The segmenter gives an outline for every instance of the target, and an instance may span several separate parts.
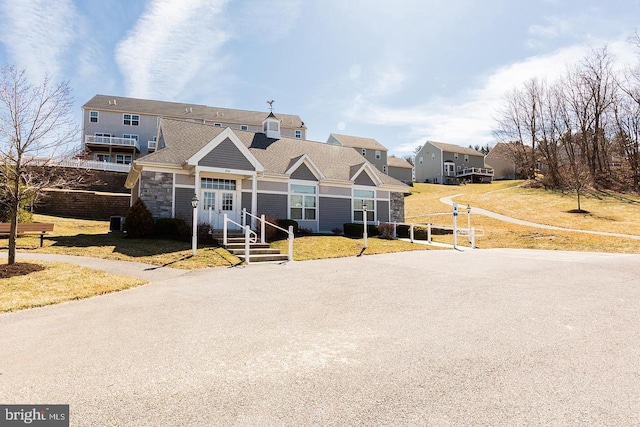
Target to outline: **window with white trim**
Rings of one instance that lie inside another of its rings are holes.
[[[214,126],[217,127],[221,127],[222,126],[221,123],[214,123]]]
[[[365,151],[367,150],[363,148],[362,150],[361,148],[361,152],[363,156],[366,156],[367,151]]]
[[[419,158],[419,164],[423,164],[423,158],[421,155]]]
[[[244,131],[248,131],[248,125],[242,125],[241,124],[240,129]]]
[[[95,160],[101,162],[110,162],[110,156],[105,154],[96,154],[95,156]]]
[[[221,179],[213,178],[201,178],[201,188],[208,189],[234,190],[236,190],[236,180]]]
[[[371,190],[353,189],[353,214],[354,222],[363,222],[364,216],[364,206],[367,206],[367,221],[371,222],[375,221],[375,190]]]
[[[465,154],[464,159],[465,162],[468,162],[469,160],[469,155]]]
[[[138,126],[140,121],[140,116],[135,114],[123,114],[123,124],[125,125]]]
[[[302,137],[302,131],[300,130],[295,130],[295,138],[297,139],[301,139]]]
[[[90,122],[93,123],[98,123],[99,119],[99,112],[97,111],[90,111]]]
[[[138,141],[139,137],[138,135],[132,134],[123,134],[123,139],[133,139],[137,141]]]
[[[290,191],[289,199],[290,205],[290,219],[299,220],[316,220],[317,216],[316,212],[317,208],[317,190],[316,186],[312,185],[290,184]]]
[[[383,165],[383,173],[387,174],[388,172],[388,170],[387,165]]]
[[[458,153],[454,153],[454,159],[458,159],[459,157]]]
[[[435,153],[432,153],[431,155],[431,159],[434,160],[435,160]]]
[[[380,159],[381,157],[381,152],[380,150],[376,150],[375,153],[375,157],[376,159]]]
[[[116,157],[116,163],[119,164],[131,164],[132,160],[132,156],[131,155],[127,155],[117,154]]]

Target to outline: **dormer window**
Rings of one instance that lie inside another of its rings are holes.
[[[248,131],[248,125],[241,125],[240,129],[243,131]]]
[[[302,135],[302,131],[300,130],[295,130],[295,138],[297,139],[301,139]]]

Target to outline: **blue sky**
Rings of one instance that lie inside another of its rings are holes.
[[[80,119],[80,106],[96,93],[193,103],[268,112],[267,100],[275,99],[274,112],[298,114],[308,126],[307,139],[325,142],[331,132],[375,138],[396,155],[405,155],[427,139],[463,145],[493,143],[494,118],[504,92],[533,76],[552,79],[585,55],[588,49],[608,44],[620,67],[640,58],[625,39],[640,26],[640,0],[533,0],[526,2],[507,0],[466,1],[446,0],[102,0],[0,0],[0,64],[26,68],[31,79],[36,83],[47,74],[70,81]]]

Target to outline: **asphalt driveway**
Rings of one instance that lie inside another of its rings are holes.
[[[195,271],[127,291],[59,305],[0,315],[0,403],[70,403],[72,425],[100,426],[253,425],[640,425],[640,256],[515,250],[462,251],[430,251]]]

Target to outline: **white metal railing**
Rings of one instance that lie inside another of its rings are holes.
[[[260,240],[262,244],[266,243],[266,226],[269,226],[287,233],[288,245],[288,261],[293,261],[293,244],[294,238],[293,226],[289,226],[287,230],[272,223],[266,221],[264,213],[259,217],[250,213],[243,207],[242,216],[242,222],[244,227],[249,227],[247,223],[247,217],[254,218],[260,222]]]
[[[28,162],[33,165],[43,166],[62,167],[108,171],[123,172],[129,172],[131,165],[129,164],[122,164],[99,161],[88,160],[75,158],[71,159],[40,158],[32,158]]]
[[[240,227],[244,230],[244,244],[245,260],[246,264],[250,264],[250,245],[257,242],[257,233],[251,230],[249,226],[244,226],[228,218],[228,214],[224,214],[223,219],[223,245],[226,247],[228,243],[228,223],[231,223]],[[249,237],[253,234],[253,238]]]
[[[148,146],[148,151],[155,151],[157,148],[157,141],[149,141],[147,142]]]
[[[93,144],[115,146],[134,147],[140,151],[140,146],[138,140],[133,138],[110,137],[102,136],[89,135],[85,135],[85,144]]]

